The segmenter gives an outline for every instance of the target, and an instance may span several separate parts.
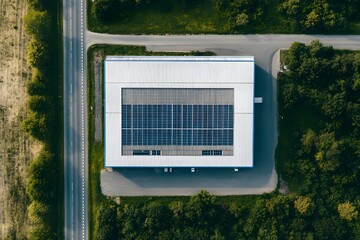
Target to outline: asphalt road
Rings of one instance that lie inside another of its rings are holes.
[[[65,174],[64,179],[65,197],[64,201],[65,215],[64,231],[65,239],[87,239],[88,230],[87,225],[87,190],[86,186],[87,180],[87,150],[85,138],[87,140],[86,121],[86,78],[84,68],[86,65],[84,37],[85,36],[84,5],[84,0],[63,0],[63,32],[64,76],[64,170]]]

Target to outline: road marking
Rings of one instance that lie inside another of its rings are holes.
[[[84,118],[84,100],[83,102],[84,96],[84,57],[85,53],[84,48],[84,20],[83,22],[84,16],[84,4],[83,0],[80,1],[81,9],[81,16],[80,14],[81,20],[81,92],[82,96],[81,107],[82,129],[82,133],[81,137],[82,141],[82,150],[83,148],[82,155],[82,193],[83,191],[82,198],[82,239],[85,240],[85,166],[85,160],[84,162],[85,156],[85,136],[84,131],[85,133]]]

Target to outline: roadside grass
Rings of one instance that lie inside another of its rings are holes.
[[[94,106],[94,91],[95,79],[93,70],[94,68],[93,58],[94,60],[93,51],[89,50],[87,56],[88,56],[87,67],[87,80],[88,78],[87,88],[88,104],[87,108],[88,116],[88,150],[89,148],[88,157],[88,169],[89,167],[88,176],[88,202],[89,232],[89,239],[96,239],[96,234],[97,228],[97,220],[100,203],[106,199],[104,195],[101,194],[100,183],[100,172],[103,167],[103,144],[94,144],[94,113],[91,109],[91,106]]]

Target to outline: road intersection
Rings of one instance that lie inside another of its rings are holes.
[[[263,159],[267,164],[263,170],[267,171],[269,178],[265,185],[277,178],[274,169],[274,152],[277,138],[276,125],[276,83],[272,75],[272,60],[277,49],[289,47],[292,42],[297,41],[309,43],[312,39],[318,39],[326,45],[332,45],[336,48],[353,49],[360,49],[360,36],[280,35],[187,35],[179,36],[165,35],[161,36],[153,35],[149,36],[141,35],[137,36],[129,35],[114,35],[94,33],[86,30],[86,0],[63,0],[63,7],[64,82],[64,145],[65,197],[64,201],[65,209],[65,239],[88,239],[87,185],[88,171],[87,152],[88,154],[87,137],[86,59],[86,49],[93,44],[115,44],[138,45],[146,46],[148,50],[159,51],[189,51],[194,50],[215,52],[219,55],[251,55],[255,56],[257,67],[257,73],[256,80],[261,82],[255,90],[258,93],[268,97],[264,103],[267,110],[260,113],[260,118],[265,122],[258,122],[260,127],[258,131],[264,134],[259,138],[254,143],[262,146],[255,154],[259,159]]]

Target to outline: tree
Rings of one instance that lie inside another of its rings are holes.
[[[316,28],[319,24],[321,20],[320,16],[317,12],[316,10],[312,10],[309,14],[308,13],[304,24],[306,28],[311,29],[316,29]]]
[[[161,231],[163,230],[167,230],[171,224],[173,222],[171,221],[172,217],[171,212],[167,206],[159,202],[152,202],[146,205],[145,205],[143,210],[145,213],[145,218],[143,226],[147,233],[150,237],[155,238],[156,234]]]
[[[310,197],[298,196],[294,203],[295,210],[296,209],[300,215],[304,216],[308,216],[312,214],[314,210],[315,206]]]
[[[283,14],[285,17],[286,21],[290,27],[291,30],[296,31],[300,29],[301,28],[301,24],[300,24],[302,16],[302,6],[300,1],[298,0],[287,0],[280,4],[279,7],[279,12]]]
[[[46,70],[49,64],[50,58],[48,47],[46,43],[38,40],[32,39],[29,43],[27,47],[27,61],[29,65],[42,71]]]
[[[44,140],[50,136],[48,129],[49,131],[50,120],[48,116],[44,114],[42,114],[31,112],[27,117],[22,123],[22,129],[37,140]]]
[[[219,229],[216,229],[214,233],[215,234],[211,236],[210,239],[211,240],[225,240],[225,238],[221,233]]]
[[[306,133],[303,136],[301,140],[302,144],[302,149],[304,152],[305,153],[309,154],[315,150],[315,143],[317,142],[317,138],[316,134],[312,129],[308,129]]]
[[[291,46],[288,51],[288,65],[290,69],[290,70],[295,71],[301,66],[305,59],[309,58],[309,50],[307,46],[304,43],[294,42]]]
[[[279,225],[277,222],[271,219],[269,219],[262,223],[262,224],[259,229],[256,240],[257,239],[260,240],[275,240],[279,239],[279,235],[276,224],[277,225]]]
[[[119,214],[121,234],[122,234],[122,239],[137,239],[139,235],[139,233],[138,229],[142,229],[145,217],[145,215],[143,211],[142,210],[143,206],[140,204],[125,204],[119,209],[121,210]]]
[[[56,238],[52,232],[51,231],[50,227],[46,224],[39,224],[31,227],[28,233],[28,239],[31,240],[55,240]]]
[[[46,204],[36,201],[32,201],[30,205],[28,207],[28,216],[31,224],[36,225],[42,224],[46,224],[50,219],[49,220],[50,214],[50,206]]]
[[[49,97],[41,96],[31,96],[28,100],[28,105],[29,109],[35,112],[42,113],[46,113],[50,111],[51,113],[53,106],[51,99]]]
[[[57,164],[53,154],[52,154],[44,150],[40,152],[39,156],[32,161],[29,168],[28,175],[28,182],[26,188],[27,193],[32,201],[36,201],[40,203],[50,203],[55,200],[56,195],[57,183]]]
[[[247,26],[249,22],[249,18],[247,14],[245,13],[240,13],[242,14],[238,14],[236,18],[236,26],[240,27],[244,27]]]
[[[323,44],[318,40],[313,40],[309,45],[309,51],[312,57],[319,58],[325,58],[330,60],[331,59],[335,56],[335,51],[332,46],[323,46]]]
[[[41,73],[38,69],[34,69],[33,71],[32,78],[27,84],[26,86],[28,95],[32,96],[39,95],[48,95],[46,83],[47,82],[45,77],[43,73]]]
[[[206,191],[202,189],[199,193],[191,197],[189,204],[189,208],[187,212],[187,218],[198,226],[202,226],[205,228],[212,224],[215,219],[217,218],[217,211],[215,202],[216,198],[215,196],[210,194]]]
[[[325,172],[332,172],[336,170],[340,165],[340,146],[338,142],[336,141],[334,133],[333,132],[331,133],[324,133],[320,135],[318,139],[317,146],[318,151],[315,156],[317,163],[321,170]]]
[[[329,217],[317,219],[313,221],[313,224],[315,232],[315,237],[314,239],[324,240],[329,239],[348,239],[346,230],[345,226],[341,220],[340,219],[333,216],[327,216]]]
[[[358,216],[358,211],[357,211],[355,206],[348,201],[347,202],[341,203],[338,204],[338,208],[337,209],[341,218],[346,220],[351,221],[357,218]]]
[[[50,22],[51,24],[51,19],[47,12],[43,12],[34,10],[30,10],[25,17],[24,21],[25,23],[25,30],[27,34],[31,35],[34,39],[39,40],[46,40],[49,35],[51,31],[51,27]]]
[[[288,110],[292,108],[298,103],[300,95],[299,93],[296,85],[292,83],[286,83],[288,84],[284,84],[281,88],[282,88],[281,95],[282,99],[281,99],[283,103],[284,109]]]
[[[27,2],[30,6],[36,10],[41,11],[43,11],[47,9],[49,4],[49,1],[47,0],[27,0]]]
[[[98,228],[97,239],[100,240],[112,240],[116,239],[117,234],[118,230],[117,225],[117,211],[116,206],[106,203],[100,205],[98,220]]]

